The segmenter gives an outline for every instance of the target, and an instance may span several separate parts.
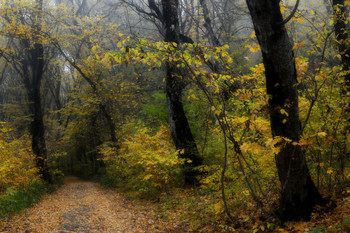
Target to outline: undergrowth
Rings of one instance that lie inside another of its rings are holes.
[[[181,161],[177,156],[177,152],[170,140],[170,133],[168,129],[160,128],[158,132],[152,134],[146,127],[138,126],[132,123],[125,126],[127,128],[133,128],[134,134],[125,138],[120,150],[106,144],[99,148],[106,166],[106,173],[103,182],[106,186],[115,187],[123,190],[128,191],[129,196],[137,198],[152,200],[157,200],[162,193],[166,193],[181,182]]]
[[[3,218],[13,213],[24,209],[30,206],[34,203],[40,200],[41,196],[48,191],[47,184],[41,180],[34,162],[35,157],[31,149],[30,142],[24,135],[20,138],[15,136],[15,131],[8,127],[6,123],[0,121],[0,199],[0,218]]]
[[[0,195],[0,218],[3,218],[11,214],[25,209],[29,207],[34,203],[38,202],[41,198],[43,194],[44,194],[48,191],[47,186],[45,182],[38,180],[40,181],[35,181],[31,182],[23,188],[12,186],[6,189],[2,195]]]

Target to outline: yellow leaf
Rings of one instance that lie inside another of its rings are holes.
[[[284,109],[280,109],[280,113],[286,115],[288,118],[288,114]]]
[[[250,36],[250,38],[255,38],[256,36],[254,29],[252,33]]]
[[[222,207],[221,203],[216,203],[214,206],[215,214],[220,214],[222,211]]]
[[[93,46],[91,50],[93,52],[91,53],[96,53],[97,46]]]
[[[324,137],[328,134],[325,132],[319,132],[317,135],[322,138],[323,137]]]
[[[333,172],[332,168],[328,168],[327,170],[327,174],[331,175],[334,171]]]
[[[153,177],[151,176],[153,175],[149,174],[147,175],[142,179],[146,180],[150,180],[149,179]]]
[[[255,53],[256,52],[259,50],[260,50],[260,45],[259,45],[255,43],[252,44],[254,45],[249,45],[247,46],[251,52]]]
[[[306,43],[305,42],[301,42],[299,43],[295,43],[294,47],[293,48],[293,49],[297,49],[301,47],[305,47],[306,45]]]
[[[305,19],[301,17],[299,17],[295,20],[297,20],[297,22],[302,23],[306,20]]]

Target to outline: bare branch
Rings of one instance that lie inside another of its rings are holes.
[[[300,1],[301,0],[297,0],[296,4],[295,5],[293,10],[289,16],[282,21],[281,25],[283,25],[287,23],[292,19],[296,12],[298,8]]]

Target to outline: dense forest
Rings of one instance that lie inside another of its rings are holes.
[[[188,231],[209,232],[349,232],[350,226],[350,79],[349,0],[107,0],[0,0],[0,218],[8,220],[17,212],[28,207],[46,193],[55,192],[66,175],[75,176],[100,183],[103,187],[115,189],[128,199],[148,203],[164,219],[174,215],[176,220],[185,223]]]

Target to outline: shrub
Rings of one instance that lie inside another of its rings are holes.
[[[0,126],[0,199],[0,218],[5,217],[7,214],[21,210],[29,206],[33,203],[39,200],[42,194],[46,192],[46,184],[40,180],[40,176],[38,174],[38,170],[35,166],[34,155],[31,150],[30,141],[23,137],[18,139],[12,135],[13,131],[7,127],[5,123],[1,123]]]
[[[169,130],[162,127],[153,136],[145,126],[136,126],[134,135],[127,137],[123,142],[120,150],[106,145],[99,149],[107,166],[106,171],[107,176],[104,182],[111,186],[122,187],[129,191],[133,191],[138,197],[149,199],[157,199],[162,192],[167,192],[173,186],[179,183],[181,179],[181,160],[178,158],[176,150],[170,141]]]
[[[26,186],[31,182],[39,181],[38,170],[35,166],[34,159],[34,154],[32,153],[29,140],[22,138],[19,139],[12,137],[11,132],[12,130],[6,127],[5,123],[0,124],[0,190],[0,194],[10,187],[17,187],[22,188]]]

